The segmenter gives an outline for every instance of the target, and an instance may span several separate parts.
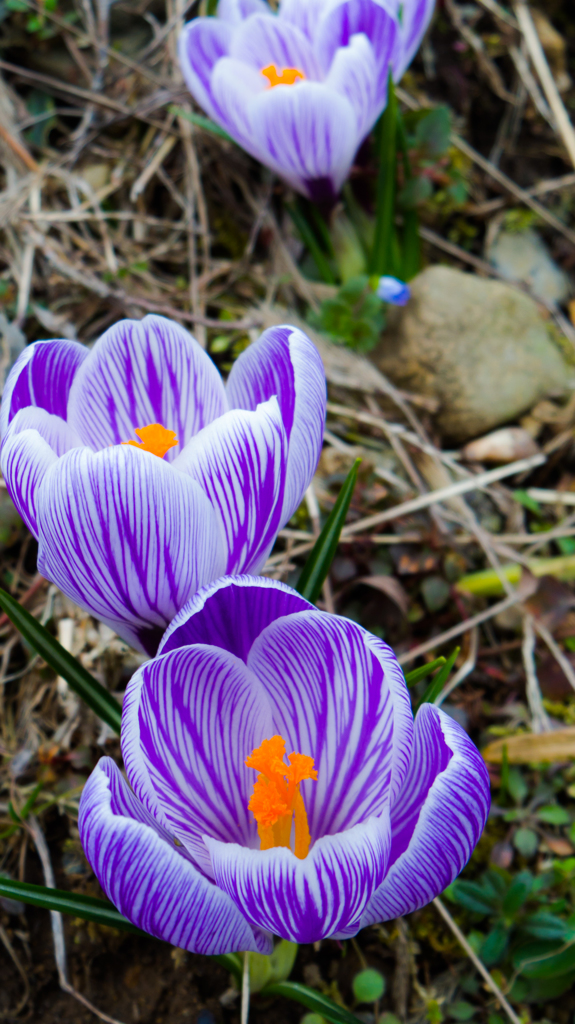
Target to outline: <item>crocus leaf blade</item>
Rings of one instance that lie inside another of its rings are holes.
[[[446,664],[446,658],[442,656],[426,664],[405,674],[405,682],[408,687],[412,687],[428,675]]]
[[[311,1011],[320,1014],[324,1019],[329,1021],[333,1024],[360,1024],[359,1018],[344,1007],[340,1006],[318,991],[313,990],[302,984],[295,982],[286,981],[267,986],[261,991],[261,996],[276,995],[285,997],[301,1003]]]
[[[109,902],[85,895],[14,880],[0,876],[0,895],[52,911],[57,911],[114,928],[139,934],[145,934],[133,925]]]
[[[235,980],[241,983],[242,977],[242,970],[243,964],[240,955],[233,953],[229,953],[227,954],[222,954],[214,955],[213,959],[228,970],[234,976]]]
[[[96,713],[105,722],[116,732],[120,733],[121,719],[121,706],[115,699],[26,609],[7,592],[0,588],[0,607],[25,639],[40,655]]]
[[[170,112],[189,121],[193,124],[208,131],[229,142],[234,142],[230,135],[209,118],[196,112],[190,111],[172,104],[169,108]]]
[[[460,650],[457,646],[432,681],[419,701],[414,710],[418,710],[421,705],[425,703],[433,703],[444,687],[450,674]]]
[[[344,525],[355,487],[359,465],[361,460],[357,458],[343,484],[335,504],[311,552],[301,573],[295,589],[305,598],[311,602],[315,601],[327,576],[336,551],[342,529]]]

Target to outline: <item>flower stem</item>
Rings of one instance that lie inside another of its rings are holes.
[[[248,1024],[250,992],[250,980],[249,967],[250,953],[246,950],[244,957],[242,979],[241,1010],[241,1024]]]
[[[377,185],[375,234],[371,260],[370,272],[379,276],[393,274],[394,268],[394,239],[395,231],[394,222],[397,160],[396,150],[397,128],[397,100],[392,78],[390,73],[388,88],[387,106],[380,119],[377,133],[379,153],[379,164]]]

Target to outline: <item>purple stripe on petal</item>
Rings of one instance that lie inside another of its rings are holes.
[[[270,14],[270,9],[268,4],[263,0],[219,0],[217,11],[217,15],[219,19],[225,20],[235,25],[240,23],[244,19],[253,14]]]
[[[190,951],[208,955],[246,950],[270,953],[272,948],[271,937],[255,932],[224,893],[198,872],[138,803],[111,758],[103,758],[91,775],[82,794],[78,823],[82,842],[89,861],[105,893],[112,902],[132,923],[158,938]]]
[[[217,64],[212,75],[211,84],[213,102],[218,114],[218,122],[248,153],[265,163],[265,153],[261,152],[252,130],[251,115],[251,105],[257,96],[267,90],[266,79],[252,66],[234,57],[223,57]]]
[[[164,460],[131,446],[117,445],[95,454],[86,448],[72,450],[54,464],[41,489],[38,512],[40,540],[38,556],[38,569],[73,599],[136,646],[154,654],[161,636],[171,619],[199,587],[222,574],[225,550],[220,524],[209,501],[194,481],[170,467]]]
[[[82,442],[73,429],[66,421],[59,416],[52,414],[37,406],[27,406],[16,414],[10,424],[9,431],[10,435],[22,432],[29,429],[36,430],[57,455],[61,456],[72,448],[81,446]]]
[[[297,27],[313,42],[318,21],[324,10],[329,4],[329,0],[316,0],[312,3],[308,0],[281,0],[279,8],[279,19]]]
[[[129,440],[137,440],[134,429],[156,422],[175,432],[180,444],[167,453],[166,460],[171,462],[192,436],[227,410],[225,390],[217,369],[207,354],[191,336],[179,325],[160,316],[148,315],[142,321],[124,320],[110,328],[97,342],[76,377],[70,393],[68,419],[86,445],[97,450]]]
[[[234,34],[230,48],[230,55],[249,64],[259,72],[270,64],[274,64],[278,72],[285,68],[296,68],[302,72],[307,79],[318,79],[319,71],[312,47],[306,35],[295,26],[269,13],[254,15],[243,21]]]
[[[321,612],[302,612],[272,623],[255,641],[248,658],[248,666],[260,680],[270,698],[275,732],[286,738],[288,753],[295,751],[314,757],[319,780],[302,782],[302,787],[312,839],[341,832],[372,816],[380,816],[389,800],[389,788],[394,755],[394,695],[390,688],[389,677],[397,672],[395,657],[383,644],[376,658],[366,642],[366,631],[351,621]]]
[[[224,578],[203,588],[188,602],[171,623],[162,640],[158,655],[190,644],[207,644],[227,650],[245,662],[255,640],[269,624],[284,616],[317,609],[285,584],[265,577],[236,576]]]
[[[67,340],[38,341],[28,346],[20,355],[9,374],[3,392],[0,419],[0,435],[4,438],[9,423],[18,411],[30,405],[42,407],[48,412],[66,419],[69,392],[76,372],[88,355],[88,350],[80,343]]]
[[[187,23],[180,34],[178,42],[178,57],[183,76],[192,95],[199,105],[215,120],[220,121],[220,111],[213,98],[211,80],[213,70],[218,61],[227,55],[233,32],[231,24],[219,18],[207,17],[199,17]]]
[[[38,497],[40,487],[49,469],[59,460],[52,449],[36,430],[28,430],[21,433],[10,432],[2,447],[1,462],[2,473],[10,496],[18,512],[34,536],[38,538],[39,534],[38,517]]]
[[[410,769],[391,812],[393,838],[389,873],[373,897],[362,919],[361,927],[412,912],[429,902],[451,883],[467,863],[485,825],[490,803],[488,774],[481,755],[457,723],[433,705],[424,704],[415,719],[415,741]]]
[[[348,174],[361,138],[358,133],[356,115],[348,100],[319,82],[306,80],[291,86],[278,86],[257,95],[250,106],[250,115],[253,138],[264,163],[304,193],[307,181],[322,178],[330,178],[335,193],[339,191]]]
[[[403,785],[411,761],[414,738],[414,728],[412,707],[403,672],[391,648],[372,634],[365,630],[364,635],[365,643],[373,655],[381,664],[393,703],[393,733],[390,790],[390,803],[393,804],[398,792]]]
[[[259,573],[275,540],[281,521],[287,462],[287,441],[276,397],[258,406],[256,411],[233,410],[206,427],[191,440],[174,463],[174,469],[186,473],[200,485],[221,518],[227,542],[226,573]]]
[[[271,716],[265,691],[243,662],[223,650],[200,645],[178,649],[141,667],[129,683],[122,720],[122,749],[129,780],[136,793],[153,815],[181,841],[204,873],[211,873],[211,864],[203,838],[207,834],[224,842],[259,847],[256,826],[248,807],[255,774],[244,765],[245,759],[263,738],[273,735]]]
[[[369,131],[385,107],[387,98],[387,82],[384,90],[378,88],[378,67],[373,48],[366,36],[362,34],[352,37],[347,47],[339,48],[336,52],[328,75],[325,80],[325,85],[344,95],[353,108],[356,116],[358,137],[362,139]]]
[[[325,836],[316,842],[305,859],[300,860],[287,848],[275,848],[267,851],[251,850],[238,845],[206,838],[217,883],[232,899],[243,915],[256,926],[298,943],[314,942],[346,929],[358,930],[363,909],[385,871],[389,847],[389,823],[387,813],[378,819],[372,818],[334,836]]]
[[[361,33],[365,35],[371,44],[378,63],[379,71],[377,82],[379,91],[383,88],[387,79],[387,73],[396,45],[398,26],[396,15],[397,4],[391,0],[343,0],[326,6],[317,28],[315,42],[318,58],[327,74],[338,48],[348,46],[353,36]]]
[[[231,408],[255,409],[258,404],[277,396],[289,446],[285,495],[282,516],[282,525],[287,522],[300,503],[317,467],[322,446],[326,404],[326,381],[322,363],[316,347],[302,331],[288,326],[282,326],[269,329],[236,360],[226,384]]]

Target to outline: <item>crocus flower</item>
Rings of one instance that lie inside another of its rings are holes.
[[[264,0],[220,0],[217,17],[199,17],[186,24],[179,40],[179,56],[184,78],[196,102],[244,149],[291,184],[298,191],[315,200],[328,200],[337,195],[349,172],[356,151],[386,106],[389,74],[400,77],[412,59],[431,16],[435,0],[405,0],[401,6],[396,0],[281,0],[277,15]]]
[[[259,572],[282,525],[294,513],[315,471],[322,444],[326,396],[325,375],[316,348],[303,332],[287,326],[268,329],[235,363],[225,386],[210,357],[182,327],[160,316],[147,316],[141,321],[124,320],[108,330],[90,350],[80,343],[62,340],[36,342],[25,349],[10,373],[4,391],[0,418],[2,471],[11,497],[38,542],[38,569],[68,596],[110,626],[134,646],[153,654],[168,623],[201,586],[227,572]]]
[[[414,911],[443,890],[464,867],[483,829],[489,807],[489,784],[484,761],[461,727],[437,707],[425,703],[413,721],[405,680],[391,648],[354,622],[318,610],[287,586],[268,578],[226,577],[202,589],[178,615],[164,635],[157,657],[143,665],[131,679],[125,696],[122,723],[122,750],[129,786],[112,759],[102,758],[91,775],[80,799],[79,828],[86,855],[105,893],[125,916],[151,934],[189,950],[209,954],[238,950],[271,951],[273,933],[298,943],[353,936],[361,927]]]
[[[381,276],[377,284],[376,293],[381,300],[389,304],[403,306],[408,302],[411,294],[409,286],[404,282],[392,276]]]

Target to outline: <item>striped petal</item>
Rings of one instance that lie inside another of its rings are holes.
[[[363,34],[352,36],[348,46],[339,48],[336,52],[324,84],[345,97],[353,107],[357,121],[357,133],[360,140],[367,134],[385,107],[387,99],[387,82],[384,90],[378,88],[378,66],[373,48],[367,37]]]
[[[181,69],[187,86],[197,103],[218,123],[222,122],[221,111],[213,95],[211,79],[214,68],[218,61],[228,54],[233,32],[231,20],[209,17],[200,17],[192,20],[185,25],[178,39],[178,56]]]
[[[174,468],[187,474],[199,484],[220,516],[223,524],[227,549],[226,573],[256,573],[260,571],[275,540],[281,521],[287,461],[287,441],[276,397],[257,407],[256,411],[232,410],[206,427],[191,440],[174,463]]]
[[[347,99],[320,82],[307,80],[290,87],[282,86],[266,90],[255,97],[250,107],[250,115],[253,139],[265,164],[310,198],[316,200],[336,197],[348,174],[361,139],[358,133],[355,112]]]
[[[465,866],[480,836],[486,821],[490,803],[488,774],[481,755],[459,725],[434,705],[424,704],[415,719],[415,741],[409,770],[391,813],[392,843],[389,872],[364,913],[361,926],[401,916],[422,907],[445,889]]]
[[[61,456],[72,448],[81,446],[80,439],[71,426],[60,416],[47,412],[46,409],[36,406],[29,406],[22,409],[15,415],[10,424],[9,429],[9,434],[20,433],[28,429],[36,430],[57,455]]]
[[[48,412],[64,419],[67,419],[67,406],[70,388],[78,370],[88,355],[88,349],[80,343],[67,340],[37,341],[28,346],[20,355],[9,374],[3,391],[0,415],[0,435],[4,438],[9,424],[19,410],[31,405],[43,408]]]
[[[68,420],[85,444],[95,450],[136,438],[133,430],[151,423],[159,423],[175,432],[180,444],[167,453],[166,460],[171,462],[192,436],[227,410],[225,392],[219,373],[207,354],[191,336],[177,324],[160,316],[148,315],[142,321],[124,320],[109,329],[97,342],[74,379],[68,403]]]
[[[435,0],[407,0],[402,4],[401,24],[395,58],[394,63],[394,78],[396,82],[400,81],[405,71],[413,59],[420,45],[432,17],[435,6]]]
[[[368,632],[350,621],[321,612],[303,611],[272,623],[256,640],[248,656],[248,666],[260,680],[269,697],[272,710],[274,730],[286,739],[288,752],[294,750],[313,757],[318,771],[318,782],[306,781],[302,786],[312,839],[341,832],[371,817],[381,815],[405,773],[413,728],[403,676],[391,649],[380,642],[378,648],[372,647]]]
[[[378,74],[376,82],[379,93],[386,86],[389,66],[397,45],[398,24],[396,14],[397,3],[393,0],[336,0],[325,5],[318,24],[315,39],[316,52],[326,74],[327,74],[337,51],[341,47],[347,47],[354,35],[364,34],[370,42],[377,60]]]
[[[126,694],[122,722],[122,751],[129,780],[136,794],[154,816],[178,838],[204,873],[211,874],[211,865],[204,840],[206,834],[228,843],[259,846],[256,827],[247,806],[253,786],[253,771],[245,767],[245,758],[271,731],[271,715],[264,690],[245,664],[228,652],[205,646],[179,648],[143,665],[131,680]]]
[[[1,455],[1,468],[8,492],[19,514],[33,535],[38,538],[39,534],[38,515],[38,499],[40,487],[48,471],[58,460],[57,456],[50,446],[36,430],[31,429],[18,433],[10,431],[2,446]]]
[[[227,391],[231,408],[252,409],[276,395],[288,441],[288,455],[284,501],[280,526],[286,523],[297,508],[315,472],[321,451],[326,409],[326,386],[324,370],[318,351],[309,338],[301,331],[288,325],[269,329],[237,359],[228,378]]]
[[[285,68],[296,68],[302,72],[307,79],[318,79],[319,71],[311,43],[303,32],[295,25],[267,13],[254,15],[241,22],[234,34],[230,48],[230,56],[249,64],[260,73],[263,68],[273,63],[278,71]]]
[[[238,24],[246,18],[253,14],[266,14],[270,15],[270,10],[268,4],[263,0],[219,0],[217,11],[217,18],[231,22],[233,24]]]
[[[310,943],[343,931],[357,932],[364,907],[385,873],[390,841],[388,814],[384,813],[380,819],[372,818],[336,835],[323,837],[316,842],[305,859],[300,860],[289,850],[282,848],[260,851],[206,837],[217,884],[230,896],[240,911],[253,925],[297,943]]]
[[[74,449],[57,461],[45,478],[38,503],[39,537],[38,569],[82,607],[98,617],[136,647],[154,653],[163,632],[174,615],[200,586],[223,573],[224,545],[220,524],[212,507],[196,482],[171,468],[164,460],[131,446],[118,445],[95,454],[86,448]]]
[[[189,951],[209,955],[246,950],[271,953],[271,937],[255,932],[224,892],[204,877],[173,843],[173,839],[162,830],[133,795],[111,758],[102,758],[92,773],[82,793],[78,823],[82,842],[89,861],[105,893],[119,911],[135,925],[158,938]]]
[[[224,649],[246,662],[251,648],[255,640],[268,625],[281,617],[303,611],[318,610],[288,586],[278,581],[264,577],[242,576],[227,576],[201,589],[175,617],[165,633],[158,651],[158,655],[191,644],[206,644]]]

